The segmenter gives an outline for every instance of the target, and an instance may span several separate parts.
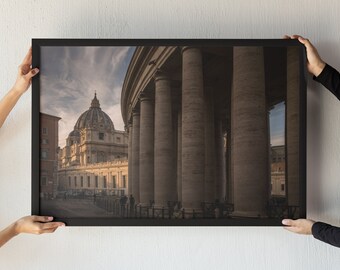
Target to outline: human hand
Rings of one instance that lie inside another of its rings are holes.
[[[292,232],[301,234],[305,234],[307,235],[312,234],[312,227],[315,222],[316,221],[305,219],[299,219],[295,220],[289,219],[284,219],[283,221],[282,219],[282,224],[285,225],[287,225],[283,228]]]
[[[14,223],[14,230],[16,234],[24,233],[37,234],[49,233],[53,233],[58,227],[65,226],[65,224],[61,222],[51,222],[53,219],[53,217],[41,216],[27,216],[20,219]]]
[[[324,68],[326,64],[321,58],[319,55],[317,50],[308,39],[306,39],[298,35],[294,35],[290,36],[286,35],[283,37],[286,39],[298,39],[300,43],[301,43],[306,47],[307,57],[307,68],[310,73],[316,76],[317,76],[321,73]]]
[[[22,94],[28,89],[31,84],[32,79],[31,78],[35,76],[39,71],[39,69],[37,68],[32,69],[31,65],[32,63],[32,48],[30,48],[22,63],[19,65],[17,78],[15,83],[12,89],[19,92],[21,94]]]

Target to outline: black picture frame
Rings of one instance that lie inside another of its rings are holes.
[[[299,207],[299,214],[296,218],[306,218],[306,89],[307,85],[306,72],[306,56],[304,46],[296,40],[276,39],[50,39],[32,38],[32,67],[40,67],[41,55],[41,47],[46,46],[135,46],[191,46],[198,47],[207,46],[220,47],[245,46],[249,47],[256,46],[279,48],[298,47],[299,53],[299,158],[299,196],[300,200]],[[203,218],[191,219],[169,219],[125,218],[97,217],[93,218],[85,217],[64,218],[55,216],[55,220],[65,222],[67,226],[281,226],[281,217],[263,219],[259,218],[253,218],[249,219],[237,218],[217,219],[213,218],[207,219]],[[32,79],[32,215],[42,215],[40,204],[41,202],[40,193],[40,87],[39,74]]]

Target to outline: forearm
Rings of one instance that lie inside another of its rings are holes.
[[[17,235],[15,227],[15,223],[12,224],[0,232],[0,247],[1,247],[6,243],[12,238]]]
[[[331,245],[338,247],[340,247],[340,228],[321,222],[316,222],[315,224],[314,222],[312,229],[312,233],[314,237],[315,238]]]
[[[1,128],[6,119],[10,112],[17,102],[23,93],[23,92],[14,88],[12,88],[3,98],[0,102],[0,128]]]
[[[340,100],[340,73],[330,65],[327,64],[318,76],[313,76],[313,79],[319,82],[320,83],[329,90]]]

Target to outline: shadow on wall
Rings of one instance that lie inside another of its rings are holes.
[[[320,111],[322,98],[321,91],[321,87],[318,87],[316,83],[310,79],[308,80],[307,97],[307,214],[307,218],[313,218],[317,217],[317,214],[323,211],[322,206],[321,189],[322,191],[321,176],[321,169],[320,162],[322,134],[320,131],[321,127],[320,115]]]

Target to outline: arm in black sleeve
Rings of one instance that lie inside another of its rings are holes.
[[[314,76],[313,77],[314,80],[320,83],[329,90],[340,100],[340,74],[337,70],[330,66],[327,63],[321,73],[317,76],[318,77]]]
[[[336,247],[340,247],[340,228],[321,222],[315,222],[312,227],[312,233],[314,237],[315,238]]]

